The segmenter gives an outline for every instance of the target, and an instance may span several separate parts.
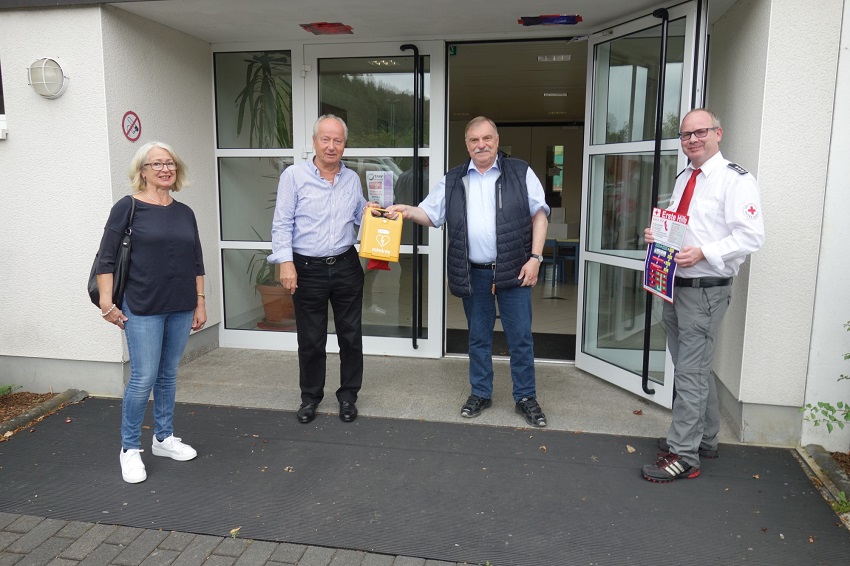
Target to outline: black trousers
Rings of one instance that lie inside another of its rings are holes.
[[[328,303],[332,309],[339,348],[340,364],[340,386],[336,393],[338,402],[355,402],[362,384],[363,368],[362,326],[362,306],[364,275],[356,250],[352,247],[331,265],[297,255],[294,259],[298,286],[293,296],[296,320],[300,376],[301,403],[320,403],[323,399],[326,374],[326,346],[328,330]]]

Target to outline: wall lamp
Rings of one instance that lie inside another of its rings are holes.
[[[57,61],[51,58],[42,58],[32,63],[28,69],[28,75],[29,83],[37,94],[49,99],[55,99],[62,95],[65,91],[68,85],[69,77],[65,75],[63,70]]]

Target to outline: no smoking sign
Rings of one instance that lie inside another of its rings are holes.
[[[125,136],[129,141],[134,142],[140,138],[141,132],[141,123],[137,114],[132,111],[127,111],[124,115],[122,121],[122,129]]]

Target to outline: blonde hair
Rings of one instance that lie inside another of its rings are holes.
[[[185,163],[171,146],[162,142],[154,141],[144,144],[139,148],[131,161],[130,167],[128,172],[134,192],[139,193],[143,191],[145,187],[145,182],[142,176],[142,171],[147,160],[149,153],[155,148],[159,148],[168,152],[173,160],[177,164],[176,175],[176,179],[171,188],[172,191],[177,192],[182,188],[189,185],[187,178],[187,168]]]

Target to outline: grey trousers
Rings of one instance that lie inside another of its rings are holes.
[[[674,379],[675,395],[672,412],[672,421],[666,438],[671,452],[677,454],[690,466],[700,467],[698,448],[716,449],[720,423],[719,404],[711,366],[716,344],[716,334],[731,300],[731,286],[702,288],[675,288],[674,304],[665,303],[663,309],[663,321],[667,334],[667,341],[674,365]]]

